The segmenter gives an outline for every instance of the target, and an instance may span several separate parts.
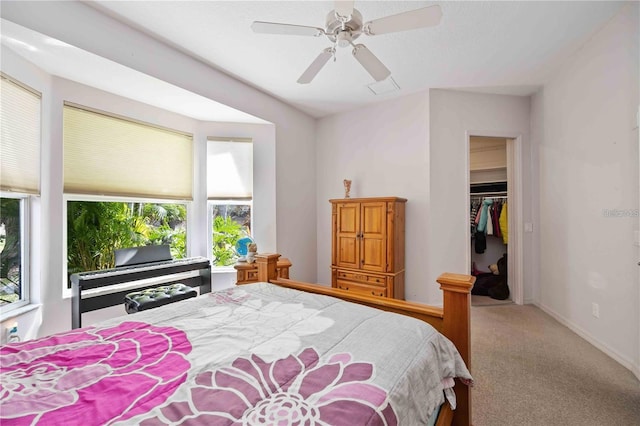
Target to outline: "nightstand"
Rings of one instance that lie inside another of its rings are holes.
[[[251,283],[258,282],[258,268],[256,263],[238,262],[233,266],[237,271],[237,285],[247,284]],[[289,268],[293,265],[288,258],[280,258],[277,263],[277,277],[288,279],[289,277]]]

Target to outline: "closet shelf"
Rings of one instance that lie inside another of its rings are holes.
[[[470,195],[476,195],[484,193],[500,193],[507,194],[508,186],[506,181],[500,181],[496,182],[489,182],[480,184],[476,183],[470,185]]]

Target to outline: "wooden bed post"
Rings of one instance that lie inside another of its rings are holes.
[[[258,268],[258,278],[257,276],[259,282],[268,282],[277,279],[277,262],[281,255],[273,253],[267,253],[263,254],[255,254],[256,261]]]
[[[470,292],[476,277],[468,275],[444,273],[437,278],[443,292],[443,308],[444,314],[442,331],[455,345],[470,371],[471,367],[470,318]],[[454,413],[453,425],[463,425],[467,426],[471,424],[471,396],[469,387],[456,380],[455,391],[457,402],[457,407]]]

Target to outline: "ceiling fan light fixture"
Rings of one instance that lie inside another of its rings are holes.
[[[351,32],[347,30],[348,31],[341,31],[337,34],[336,41],[339,47],[345,47],[349,46],[352,42],[352,36]]]

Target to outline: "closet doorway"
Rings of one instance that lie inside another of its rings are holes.
[[[468,153],[468,200],[469,224],[467,232],[469,244],[468,257],[469,272],[477,278],[472,299],[474,305],[509,303],[523,304],[522,260],[521,260],[522,246],[518,223],[520,222],[521,203],[520,154],[520,135],[491,135],[475,133],[467,135]]]

